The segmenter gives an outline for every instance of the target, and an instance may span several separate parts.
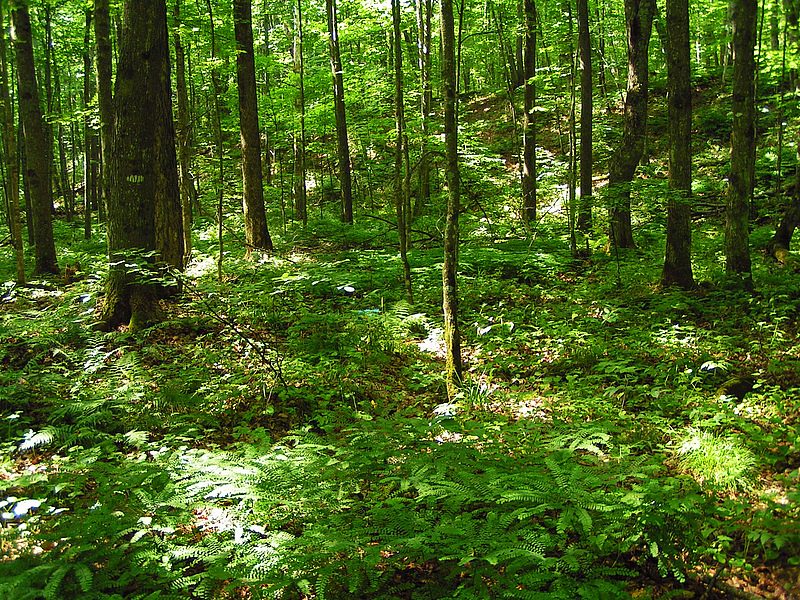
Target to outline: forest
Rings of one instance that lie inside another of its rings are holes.
[[[0,0],[0,179],[4,198],[0,226],[0,600],[46,599],[660,599],[800,599],[800,261],[792,244],[800,212],[800,0]]]

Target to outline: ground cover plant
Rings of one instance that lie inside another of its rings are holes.
[[[766,7],[775,43],[759,50],[756,178],[743,238],[750,270],[731,265],[731,139],[743,114],[731,93],[733,36],[724,2],[693,6],[691,233],[692,284],[664,277],[669,224],[676,211],[674,82],[675,2],[667,3],[670,42],[656,13],[650,51],[648,125],[638,152],[628,117],[643,108],[626,78],[626,11],[606,2],[544,3],[456,5],[458,37],[430,39],[429,2],[383,7],[360,1],[341,4],[342,56],[337,57],[336,4],[215,2],[172,4],[167,23],[152,1],[110,6],[120,30],[102,32],[109,6],[99,0],[88,13],[67,3],[31,3],[44,34],[37,60],[48,68],[47,122],[56,163],[53,240],[61,270],[43,267],[42,240],[15,245],[13,161],[4,162],[10,244],[0,246],[0,599],[427,599],[800,598],[800,268],[787,240],[777,247],[775,233],[800,191],[784,172],[796,166],[796,69],[784,46],[796,42],[792,2]],[[148,160],[161,136],[177,142],[184,204],[171,206],[169,233],[177,237],[179,207],[187,221],[177,261],[166,256],[171,240],[125,253],[125,235],[148,233],[130,206],[162,216],[164,189],[131,188],[168,169]],[[588,108],[594,127],[588,185],[595,198],[590,222],[583,224],[577,146],[578,65],[588,7],[595,44],[585,51],[601,60]],[[91,90],[92,32],[124,75],[115,97],[118,130],[143,136],[104,155],[103,89]],[[186,72],[175,80],[176,133],[150,113],[162,109],[153,77],[125,86],[156,54]],[[462,374],[452,369],[452,329],[443,312],[443,275],[456,257]],[[253,54],[243,22],[260,36],[251,100],[242,57]],[[174,48],[142,49],[157,20],[173,35]],[[633,244],[621,243],[620,198],[630,195]],[[72,81],[52,85],[59,68],[82,67],[83,98]],[[261,141],[265,149],[256,187],[245,168]],[[457,53],[456,90],[447,87],[447,48]],[[238,129],[256,103],[261,111],[261,130]],[[158,127],[127,127],[137,109]],[[348,123],[342,123],[339,95],[343,70]],[[441,47],[431,66],[415,47]],[[635,175],[627,186],[618,166],[632,160]],[[4,124],[3,157],[17,152]],[[262,232],[252,208],[267,206]],[[15,25],[20,22],[23,2],[13,2]],[[14,102],[0,93],[4,117]],[[143,173],[122,170],[139,160]]]

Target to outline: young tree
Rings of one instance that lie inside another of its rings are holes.
[[[93,14],[91,10],[86,8],[83,47],[83,69],[84,73],[83,82],[83,142],[84,206],[84,238],[88,240],[92,234],[92,210],[93,206],[92,199],[96,194],[94,193],[96,182],[94,176],[93,160],[95,147],[95,137],[92,125],[93,116],[89,107],[93,97],[92,80],[89,75],[92,71],[91,34]]]
[[[337,142],[337,150],[342,208],[342,221],[352,224],[353,220],[351,166],[349,150],[343,80],[343,70],[340,51],[336,0],[326,0],[326,7],[329,38],[330,63],[332,73]]]
[[[176,86],[176,135],[179,170],[179,178],[183,232],[183,258],[182,262],[184,266],[189,263],[192,253],[192,238],[191,234],[192,216],[192,183],[190,171],[190,129],[189,100],[186,81],[186,58],[182,41],[180,12],[182,0],[175,0],[174,11],[175,30],[174,35]]]
[[[667,209],[666,251],[661,281],[664,286],[676,285],[688,290],[694,285],[691,261],[691,210],[690,203],[692,176],[691,159],[691,130],[692,112],[690,71],[689,0],[667,0],[666,15],[668,38],[667,66],[668,72],[668,108],[670,139],[669,156],[669,180],[670,192]]]
[[[726,208],[725,239],[726,271],[741,278],[741,284],[747,289],[752,288],[751,261],[749,251],[749,215],[754,183],[753,179],[755,162],[755,126],[754,89],[755,65],[754,52],[756,37],[757,0],[732,0],[731,9],[733,36],[733,79],[731,153],[731,161]]]
[[[108,211],[108,239],[110,263],[102,325],[109,329],[128,323],[133,330],[145,327],[157,320],[159,283],[153,279],[156,274],[153,258],[159,247],[159,230],[173,224],[163,220],[163,208],[171,204],[158,197],[171,191],[177,200],[177,170],[171,106],[171,90],[169,72],[169,54],[165,0],[126,0],[124,6],[123,27],[114,99],[114,132],[112,140],[111,193]],[[174,256],[162,258],[171,265]]]
[[[577,225],[580,230],[586,232],[591,227],[592,219],[593,171],[593,97],[592,74],[592,53],[589,23],[588,0],[577,0],[578,39],[581,69],[581,79],[580,96],[581,100],[580,133],[580,206],[577,218]]]
[[[15,258],[17,283],[24,284],[26,280],[24,257],[24,248],[22,234],[19,195],[19,169],[16,138],[12,104],[10,95],[5,36],[5,21],[2,1],[0,4],[0,102],[2,102],[2,112],[0,116],[2,118],[3,146],[7,178],[6,183],[6,196],[8,204],[11,235]]]
[[[295,132],[293,139],[293,159],[294,163],[293,176],[293,190],[295,214],[295,218],[302,221],[305,226],[307,222],[306,159],[305,154],[306,137],[305,114],[306,110],[305,103],[305,94],[304,73],[305,69],[303,47],[303,16],[301,0],[296,0],[293,10],[295,23],[292,47],[293,71],[297,75],[298,85],[298,91],[295,97],[295,107],[299,120],[299,130]]]
[[[52,221],[53,202],[50,181],[50,161],[49,140],[40,102],[34,59],[32,34],[27,0],[11,0],[11,35],[16,55],[20,116],[24,128],[26,155],[27,159],[24,174],[31,193],[32,214],[28,213],[33,222],[35,251],[34,274],[59,273],[56,255]]]
[[[634,247],[631,218],[630,193],[630,186],[644,151],[648,105],[648,90],[649,82],[648,59],[649,45],[655,8],[655,0],[625,0],[625,13],[627,36],[628,75],[624,111],[623,137],[621,145],[609,166],[609,183],[608,188],[610,223],[609,242],[612,247],[625,248]]]
[[[237,53],[236,58],[240,124],[240,134],[242,154],[243,202],[247,255],[253,250],[272,250],[272,244],[267,225],[262,182],[262,169],[257,97],[256,92],[255,65],[253,41],[251,5],[250,0],[233,0],[233,13]]]
[[[522,197],[522,209],[523,219],[526,224],[532,223],[536,218],[537,189],[536,184],[536,122],[535,115],[536,91],[535,79],[536,73],[536,51],[537,37],[535,0],[524,0],[524,29],[525,33],[523,66],[524,76],[524,104],[523,127],[523,161],[521,175]]]
[[[96,50],[96,80],[98,105],[100,116],[100,137],[102,169],[100,179],[100,202],[107,205],[110,194],[109,181],[111,139],[113,132],[112,51],[109,8],[109,0],[95,0],[94,7],[94,26]]]
[[[458,158],[458,140],[456,98],[455,32],[452,0],[441,0],[441,64],[444,105],[444,124],[446,167],[446,178],[448,190],[447,212],[444,237],[443,290],[444,337],[446,345],[446,377],[448,397],[453,399],[461,382],[462,372],[461,346],[458,316],[458,300],[457,281],[459,234],[460,188],[460,178]]]
[[[410,218],[408,203],[410,177],[408,139],[405,120],[403,78],[402,41],[400,23],[400,7],[399,0],[392,0],[393,41],[395,81],[395,109],[396,125],[395,148],[395,177],[394,186],[399,246],[404,276],[404,284],[408,301],[413,304],[413,292],[410,266],[408,258],[408,222]]]
[[[428,206],[430,199],[430,159],[428,155],[428,125],[432,104],[431,69],[431,42],[432,0],[417,0],[418,63],[420,82],[420,155],[418,170],[419,174],[419,187],[415,204],[414,215],[420,214],[423,206]]]

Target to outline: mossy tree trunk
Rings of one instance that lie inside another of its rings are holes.
[[[669,182],[670,192],[667,209],[666,250],[661,282],[665,286],[676,285],[685,289],[691,288],[694,284],[691,261],[691,185],[692,181],[691,154],[691,132],[692,112],[691,93],[689,7],[688,0],[667,0],[666,9],[667,29],[669,33],[667,44],[669,140]]]
[[[256,91],[255,64],[252,25],[252,12],[250,0],[233,0],[234,27],[236,42],[236,69],[237,73],[243,184],[243,203],[246,250],[248,255],[254,250],[272,250],[272,241],[270,237],[267,224],[262,181],[261,145],[258,116],[258,103]]]
[[[442,272],[443,294],[444,334],[446,348],[446,378],[448,397],[454,399],[462,377],[462,366],[460,334],[458,316],[458,298],[457,281],[459,234],[460,188],[460,178],[458,158],[458,143],[456,97],[455,32],[452,0],[441,0],[441,61],[444,107],[444,124],[446,167],[446,178],[448,190],[447,210],[444,237],[444,259]]]
[[[737,278],[744,289],[752,288],[751,260],[749,250],[749,216],[754,184],[755,146],[755,125],[754,88],[755,68],[754,52],[756,37],[757,0],[734,0],[731,5],[733,36],[733,46],[731,161],[726,208],[725,239],[726,271]]]
[[[109,7],[109,0],[95,0],[94,17],[94,26],[96,50],[96,75],[97,97],[100,119],[101,174],[99,180],[99,200],[102,205],[107,206],[110,194],[109,177],[111,159],[110,150],[113,131],[112,53]]]
[[[126,0],[124,7],[123,28],[114,101],[114,131],[112,140],[111,191],[108,214],[108,240],[110,265],[103,316],[107,329],[128,323],[133,330],[148,326],[159,318],[158,295],[163,283],[154,264],[158,248],[158,229],[172,226],[169,222],[159,222],[168,203],[158,197],[170,191],[174,182],[173,194],[177,200],[177,170],[172,122],[168,37],[165,0]]]
[[[56,256],[52,219],[53,203],[50,182],[50,161],[49,140],[40,102],[34,59],[32,33],[27,0],[12,0],[11,5],[11,35],[16,55],[17,73],[19,92],[19,111],[25,134],[26,161],[24,171],[25,178],[30,189],[32,215],[35,250],[34,274],[55,273],[59,272]]]
[[[656,0],[625,0],[625,12],[627,37],[628,76],[624,110],[623,137],[621,145],[610,161],[609,172],[608,198],[610,221],[609,242],[612,247],[625,248],[634,248],[631,215],[631,183],[644,151],[648,108],[648,88],[649,84],[648,55]]]

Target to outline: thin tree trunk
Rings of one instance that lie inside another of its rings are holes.
[[[305,143],[306,136],[305,129],[305,98],[303,42],[303,18],[301,0],[297,0],[294,7],[295,21],[295,28],[293,44],[293,69],[298,78],[298,93],[295,99],[295,108],[300,120],[300,131],[295,133],[293,141],[293,158],[294,162],[293,179],[293,187],[295,214],[295,218],[302,221],[303,225],[307,225],[307,203]]]
[[[213,11],[211,0],[206,0],[210,26],[211,38],[211,56],[213,64],[211,71],[212,84],[214,96],[213,100],[214,112],[214,125],[218,166],[218,194],[217,201],[218,241],[218,255],[217,270],[218,280],[222,282],[223,276],[224,246],[224,213],[223,209],[224,195],[224,157],[223,138],[221,118],[221,101],[222,87],[220,82],[219,69],[216,62],[218,52]]]
[[[631,182],[644,151],[648,106],[648,88],[649,82],[648,55],[654,12],[655,0],[625,0],[625,11],[628,45],[628,75],[627,92],[625,100],[623,140],[609,167],[609,183],[608,187],[610,224],[609,241],[611,247],[624,248],[635,247],[632,231],[630,193]]]
[[[522,211],[523,221],[529,225],[536,220],[537,186],[536,181],[536,120],[535,116],[536,88],[535,80],[536,72],[536,50],[537,40],[536,17],[536,6],[534,0],[524,0],[524,56],[523,60],[524,82],[523,149],[523,163],[521,176],[522,196]]]
[[[74,187],[71,185],[67,165],[66,149],[64,139],[64,127],[60,118],[57,125],[57,141],[59,157],[59,176],[61,183],[61,187],[64,200],[67,220],[71,222],[74,216],[75,202]],[[56,104],[56,110],[60,116],[63,112],[63,106],[60,76],[60,70],[57,59],[53,65],[53,69]]]
[[[408,153],[408,139],[405,126],[403,80],[402,43],[400,24],[400,9],[399,0],[392,0],[392,15],[394,39],[395,95],[395,115],[396,119],[394,191],[400,254],[403,267],[404,285],[409,303],[414,302],[410,266],[408,258],[408,228],[407,224],[410,218],[408,209],[407,196],[409,191],[408,180],[410,176],[410,171],[407,159]],[[404,158],[406,159],[404,175]]]
[[[0,100],[2,104],[3,146],[7,176],[6,187],[6,195],[8,202],[10,229],[15,258],[17,284],[24,284],[26,280],[24,257],[24,248],[22,235],[19,190],[19,169],[13,110],[9,86],[8,67],[5,36],[5,20],[2,3],[0,3]]]
[[[593,114],[592,53],[589,23],[588,0],[577,0],[578,37],[581,69],[581,87],[580,148],[580,206],[577,218],[577,228],[586,233],[591,228],[592,220],[593,170]]]
[[[35,246],[34,274],[58,273],[52,221],[53,204],[50,183],[50,169],[47,130],[42,113],[35,69],[32,36],[27,2],[19,1],[13,3],[11,12],[12,38],[16,55],[19,96],[20,117],[24,125],[26,153],[26,163],[25,178],[30,186],[33,215],[28,213],[29,218],[33,216]]]
[[[741,285],[746,289],[752,288],[752,278],[749,248],[749,214],[754,184],[753,179],[755,159],[755,120],[754,95],[756,24],[757,0],[735,0],[731,3],[733,35],[733,92],[732,109],[731,164],[727,197],[725,235],[726,271],[741,279]]]
[[[92,199],[95,182],[93,177],[94,171],[92,164],[94,136],[91,126],[92,116],[89,111],[89,105],[92,98],[91,79],[88,74],[92,72],[91,47],[92,12],[88,8],[85,12],[85,21],[83,55],[83,66],[85,75],[83,79],[83,99],[84,117],[83,128],[84,150],[83,160],[84,172],[84,236],[87,240],[91,238],[92,232]]]
[[[271,98],[270,60],[271,56],[270,30],[272,26],[272,18],[268,11],[269,0],[264,0],[263,15],[264,49],[264,54],[266,58],[264,72],[264,96]],[[264,146],[263,150],[264,162],[263,160],[265,182],[267,186],[272,186],[273,158],[272,136],[268,127],[264,128]]]
[[[666,7],[667,29],[669,33],[667,58],[668,80],[668,105],[670,140],[669,161],[669,183],[670,191],[667,208],[666,250],[661,282],[664,286],[676,285],[685,289],[691,288],[694,284],[691,261],[691,186],[692,182],[691,127],[692,119],[689,8],[688,0],[667,0]]]
[[[459,235],[460,185],[456,99],[455,33],[452,0],[441,0],[441,29],[442,51],[441,62],[444,105],[444,128],[448,197],[444,239],[444,257],[442,273],[443,289],[444,338],[446,346],[446,381],[449,399],[454,399],[462,378],[462,369],[461,346],[458,313],[458,297],[457,282]]]
[[[240,125],[240,135],[242,154],[243,200],[246,251],[248,255],[254,250],[272,250],[272,244],[267,225],[262,182],[262,169],[255,72],[255,61],[253,41],[251,5],[249,0],[233,0],[233,12],[237,52],[236,56]]]
[[[343,80],[343,69],[340,55],[337,11],[336,0],[326,0],[326,5],[329,40],[330,62],[332,72],[334,103],[336,126],[338,167],[341,190],[342,214],[342,221],[349,224],[353,223],[351,164],[349,150]]]
[[[175,0],[174,13],[175,30],[174,35],[176,81],[177,99],[177,125],[176,136],[177,140],[182,223],[183,223],[183,246],[184,250],[182,262],[184,266],[188,265],[192,255],[192,191],[193,187],[190,170],[191,155],[190,144],[190,128],[189,111],[185,69],[185,54],[182,42],[180,11],[182,0]]]
[[[100,193],[98,207],[106,206],[110,195],[109,180],[109,172],[111,164],[110,149],[113,132],[112,56],[109,8],[109,0],[95,0],[95,19],[94,26],[96,49],[96,68],[98,105],[100,116],[100,142],[102,170],[99,179],[99,187]]]
[[[431,37],[432,0],[417,0],[418,48],[418,63],[420,78],[420,137],[419,184],[414,211],[414,215],[421,214],[422,208],[430,204],[430,162],[428,154],[429,118],[432,104],[431,67],[431,57],[430,53]]]

